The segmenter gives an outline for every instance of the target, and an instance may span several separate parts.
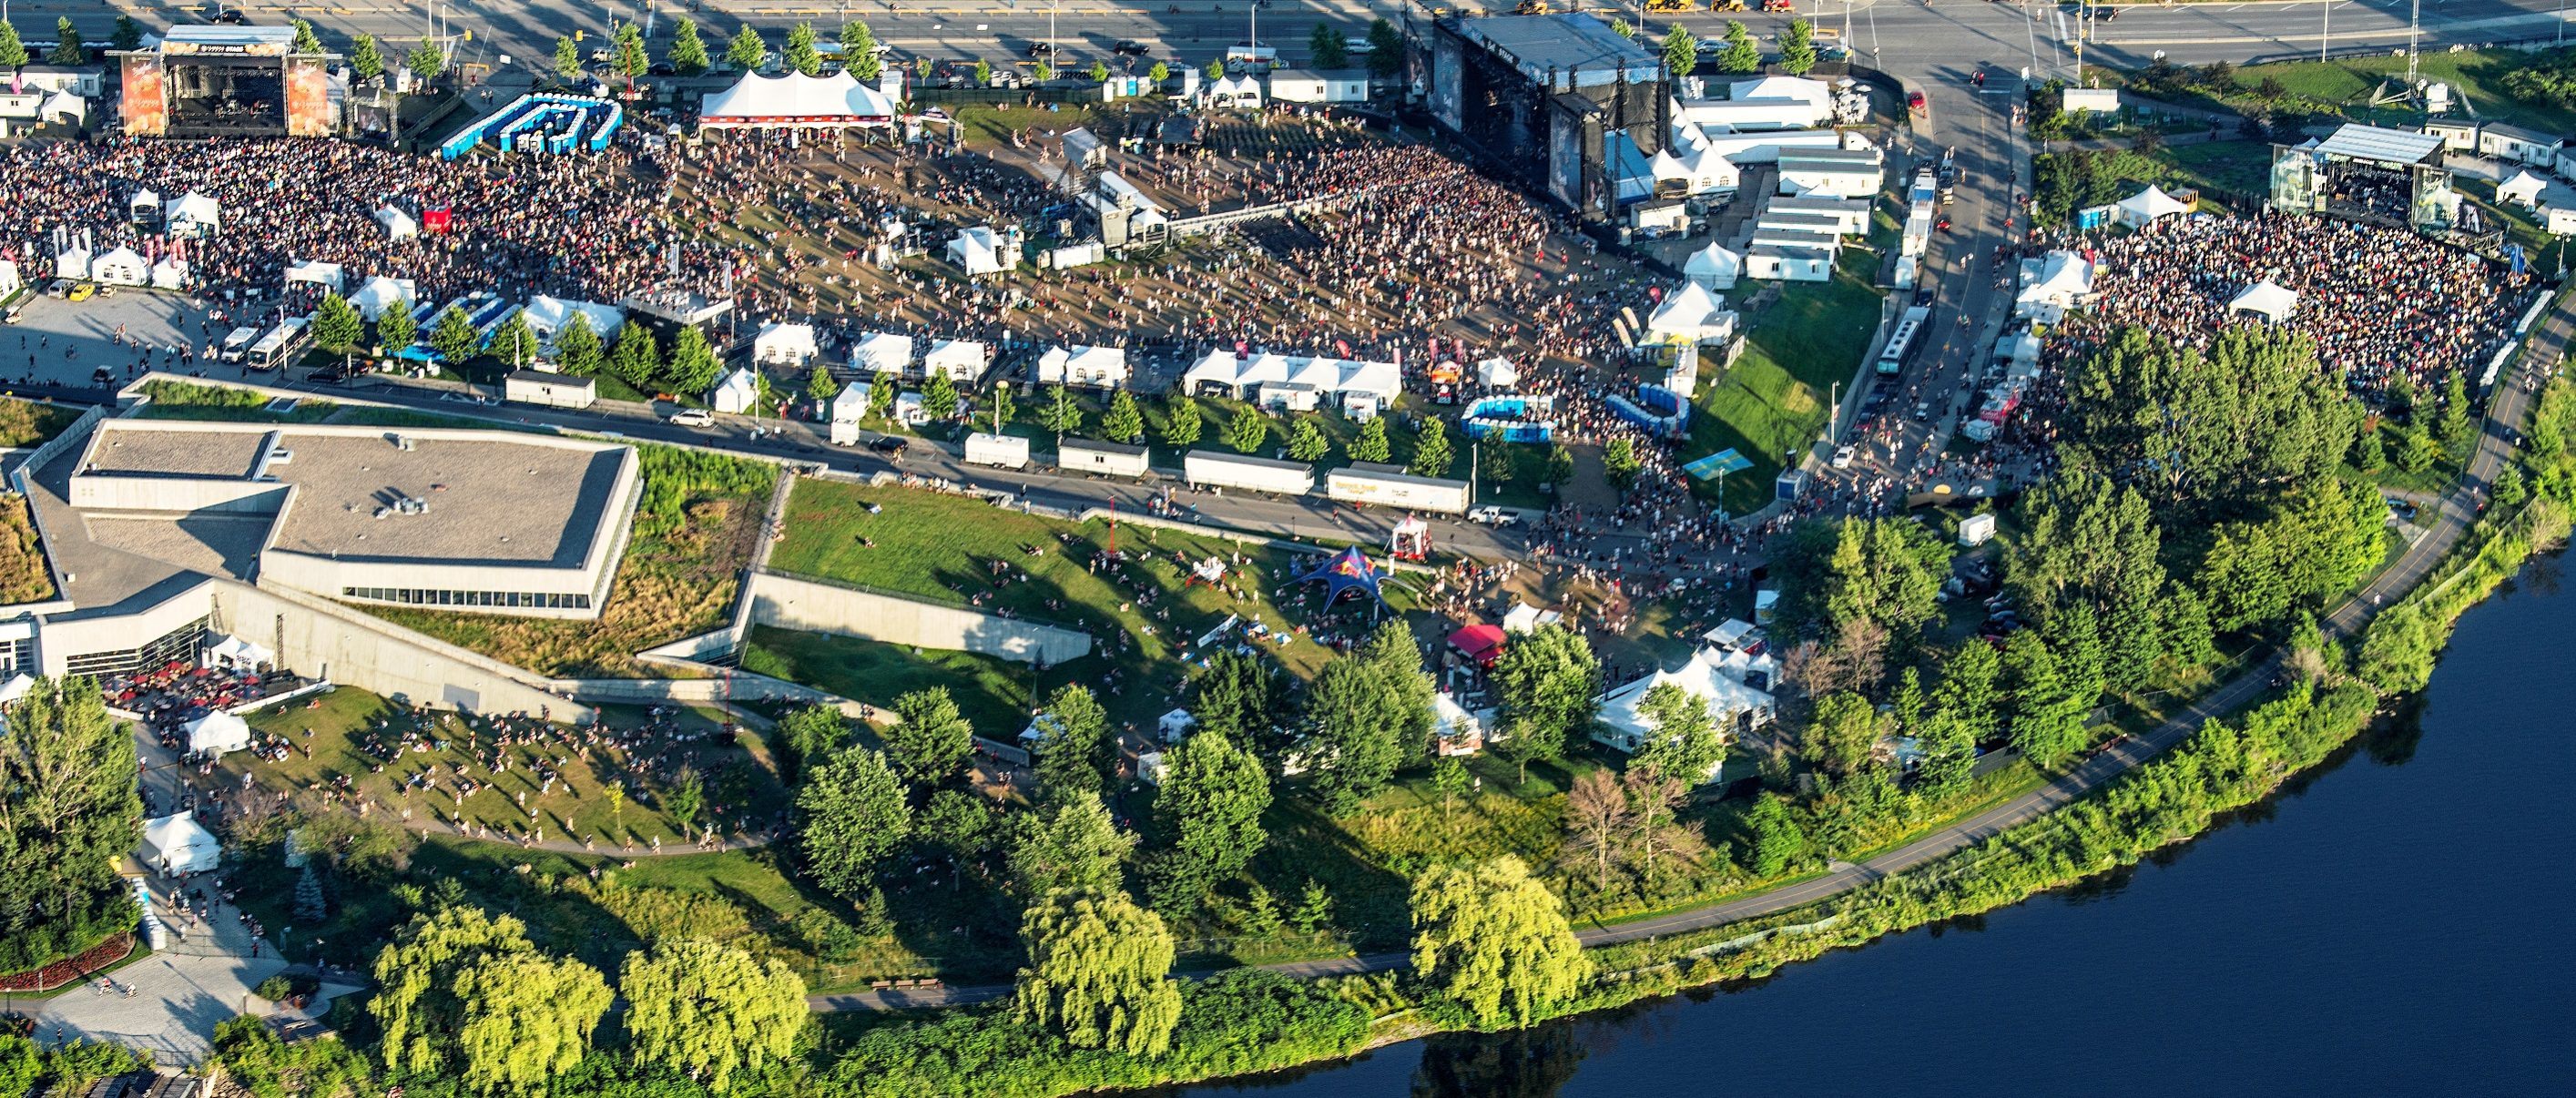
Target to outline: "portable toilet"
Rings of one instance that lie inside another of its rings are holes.
[[[1775,482],[1775,498],[1783,502],[1795,502],[1800,498],[1807,483],[1808,475],[1804,469],[1791,468],[1781,472]]]

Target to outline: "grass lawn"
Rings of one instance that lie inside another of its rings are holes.
[[[1272,597],[1294,572],[1311,566],[1315,556],[1210,536],[1130,524],[1113,529],[1105,520],[1074,524],[1002,509],[969,497],[801,478],[791,493],[785,518],[786,537],[773,548],[769,565],[776,570],[869,587],[952,605],[968,605],[1086,630],[1101,644],[1094,656],[1067,666],[1101,690],[1107,666],[1118,668],[1103,700],[1116,718],[1145,725],[1178,695],[1195,640],[1232,614],[1267,626],[1286,640],[1267,646],[1282,667],[1299,678],[1310,677],[1327,658],[1324,647],[1295,627],[1333,628],[1318,621],[1320,585]],[[876,667],[881,656],[852,654],[845,646],[802,642],[770,652],[801,667],[802,653],[829,653],[813,669]],[[1228,561],[1234,594],[1203,584],[1190,584],[1177,556],[1194,564],[1215,555]],[[1389,601],[1400,610],[1411,605],[1406,591],[1390,583]],[[1113,540],[1125,561],[1101,563]],[[1368,617],[1361,612],[1349,624],[1364,632]],[[908,670],[926,675],[928,668],[913,662]]]
[[[2422,110],[2401,102],[2378,108],[2368,105],[2373,92],[2386,79],[2403,79],[2408,65],[2405,57],[2384,54],[2331,60],[2286,62],[2236,68],[2234,78],[2239,91],[2226,97],[2231,106],[2256,102],[2249,93],[2267,77],[2277,78],[2288,93],[2278,104],[2279,109],[2325,114],[2354,121],[2411,127],[2421,122]],[[2449,83],[2456,97],[2468,100],[2481,120],[2512,124],[2551,133],[2576,132],[2576,112],[2553,104],[2516,100],[2505,93],[2501,83],[2506,73],[2545,62],[2549,55],[2517,50],[2497,49],[2420,53],[2418,65],[2419,79]]]
[[[2163,179],[2141,181],[2222,191],[2238,195],[2261,196],[2269,191],[2270,144],[2257,141],[2217,141],[2190,145],[2161,147],[2151,156],[2154,162],[2170,170]]]
[[[26,448],[38,446],[58,435],[79,418],[80,410],[45,403],[0,397],[0,449]]]
[[[1011,132],[1026,130],[1060,134],[1069,129],[1091,125],[1101,108],[1091,105],[1074,103],[1040,104],[1033,106],[1006,103],[953,106],[952,112],[962,130],[965,145],[970,148],[989,148],[1008,145]]]
[[[442,713],[427,721],[376,695],[343,687],[330,694],[249,717],[255,731],[286,738],[291,748],[285,759],[274,764],[248,752],[229,754],[220,768],[225,788],[236,787],[246,773],[263,788],[317,796],[343,788],[375,802],[374,813],[412,811],[412,820],[445,832],[460,821],[516,836],[526,833],[533,810],[546,838],[596,837],[604,850],[616,851],[621,843],[686,842],[686,835],[661,805],[668,774],[685,764],[702,776],[705,808],[697,825],[767,825],[786,799],[765,742],[752,732],[723,733],[720,716],[693,710],[679,710],[665,729],[702,738],[683,740],[656,735],[629,745],[593,744],[582,733],[556,725],[525,743],[502,747],[499,730],[484,717]],[[637,729],[647,725],[640,712],[607,710],[602,721],[608,729]],[[484,787],[459,798],[455,791],[458,769]],[[419,732],[430,750],[394,752],[411,732]],[[549,791],[536,771],[542,763],[561,774]],[[623,804],[614,803],[603,791],[612,782],[626,788]],[[484,764],[498,753],[510,764],[497,774]],[[427,789],[411,789],[405,783],[418,774],[431,784]],[[394,755],[389,762],[368,751],[372,745]]]
[[[993,657],[955,650],[918,649],[904,645],[755,626],[742,659],[742,669],[828,690],[842,696],[889,709],[903,693],[946,686],[966,719],[984,736],[1008,742],[1025,724],[1032,711],[1032,681],[1041,694],[1076,677],[1073,671],[1055,667],[1044,672]]]
[[[291,408],[282,413],[269,410],[273,397],[254,391],[157,379],[146,383],[144,391],[152,400],[137,414],[142,418],[190,420],[295,423],[318,423],[330,417],[339,407],[331,401],[297,397]]]
[[[601,616],[592,622],[370,606],[359,609],[412,629],[540,674],[588,677],[640,676],[652,672],[631,658],[639,651],[723,626],[744,573],[754,555],[777,470],[768,463],[646,444],[637,446],[644,483],[631,538]]]
[[[52,598],[57,592],[25,497],[12,494],[0,497],[0,605],[40,602]]]
[[[1861,248],[1844,249],[1835,279],[1824,283],[1782,283],[1778,300],[1750,321],[1746,347],[1736,363],[1723,371],[1703,371],[1685,459],[1694,459],[1732,447],[1753,463],[1751,468],[1725,478],[1723,507],[1739,515],[1769,503],[1784,456],[1813,445],[1827,420],[1833,384],[1849,383],[1876,330],[1882,294],[1872,285],[1878,256]],[[1713,498],[1717,482],[1699,482],[1695,489]]]

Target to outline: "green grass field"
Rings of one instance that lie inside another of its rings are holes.
[[[1735,365],[1722,371],[1703,370],[1685,461],[1732,448],[1754,463],[1750,469],[1726,477],[1723,506],[1738,515],[1764,506],[1772,497],[1772,483],[1788,454],[1813,444],[1828,419],[1833,385],[1849,384],[1875,333],[1882,297],[1872,284],[1878,257],[1864,249],[1846,248],[1835,279],[1824,283],[1784,283],[1779,300],[1749,322],[1747,345]],[[1703,496],[1715,497],[1715,481],[1697,484]],[[1757,284],[1747,283],[1737,300],[1751,294]]]
[[[2323,113],[2359,122],[2412,126],[2421,123],[2422,110],[2402,102],[2374,108],[2370,97],[2386,80],[2402,80],[2408,67],[2404,56],[2384,54],[2331,60],[2287,62],[2237,68],[2234,79],[2240,91],[2225,98],[2232,104],[2254,102],[2250,94],[2267,76],[2277,79],[2289,94],[2279,103],[2282,109]],[[2497,49],[2448,52],[2426,50],[2418,55],[2418,79],[2449,83],[2456,98],[2465,99],[2483,121],[2508,123],[2551,133],[2576,132],[2576,112],[2551,104],[2518,100],[2506,94],[2500,82],[2507,73],[2533,64],[2541,56],[2520,50]]]
[[[12,398],[0,398],[0,449],[23,448],[38,446],[59,434],[79,418],[79,410],[56,405]]]
[[[896,644],[755,626],[741,662],[742,669],[820,688],[886,709],[905,693],[944,686],[980,735],[1008,742],[1025,724],[1032,710],[1032,683],[1038,696],[1074,678],[1091,660],[1042,672],[994,657],[954,650],[924,650]]]

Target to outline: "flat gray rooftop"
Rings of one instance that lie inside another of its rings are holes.
[[[148,421],[112,421],[101,424],[86,471],[124,476],[201,477],[247,480],[266,451],[269,437],[264,431],[186,432],[155,430]]]
[[[1528,71],[1617,68],[1625,64],[1654,63],[1655,55],[1638,42],[1619,36],[1598,18],[1582,11],[1546,15],[1496,16],[1461,20],[1461,33],[1510,58]]]
[[[602,529],[618,472],[630,452],[622,448],[581,449],[517,442],[504,438],[464,440],[396,432],[362,435],[308,433],[286,429],[280,444],[294,453],[291,463],[270,465],[269,473],[298,490],[281,521],[272,547],[286,551],[351,560],[423,560],[451,563],[537,564],[552,567],[580,567]],[[406,497],[427,502],[427,513],[376,515]],[[410,439],[413,449],[403,451],[392,441],[398,433]]]

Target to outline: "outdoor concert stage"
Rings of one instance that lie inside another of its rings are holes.
[[[293,53],[293,29],[286,27],[221,25],[171,27],[162,42],[153,49],[117,52],[122,68],[121,119],[128,134],[142,136],[199,137],[224,136],[328,136],[336,130],[330,98],[328,68],[337,55]]]
[[[2275,144],[2271,176],[2272,206],[2283,211],[2317,214],[2440,235],[2456,231],[2476,234],[2485,228],[2475,206],[2463,203],[2442,160],[2443,140],[2437,135],[2347,123],[2326,138],[2295,145]]]

